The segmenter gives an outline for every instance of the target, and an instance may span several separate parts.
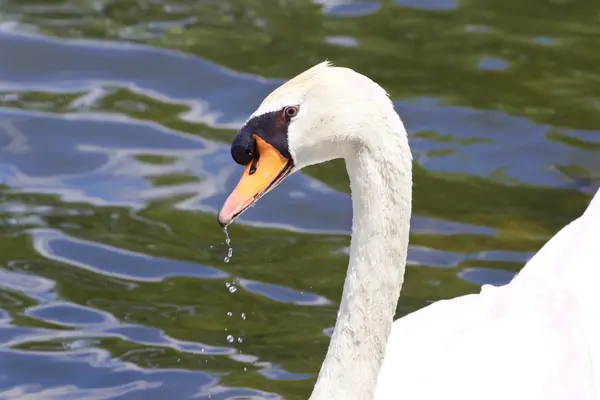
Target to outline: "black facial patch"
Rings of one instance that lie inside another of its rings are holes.
[[[286,114],[284,110],[270,112],[253,118],[246,123],[238,132],[233,141],[231,147],[231,154],[236,163],[242,165],[246,165],[252,161],[256,155],[256,145],[253,139],[252,135],[257,135],[279,151],[282,156],[291,159],[288,144],[288,128],[290,121]]]

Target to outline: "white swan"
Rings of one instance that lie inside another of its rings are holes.
[[[270,94],[239,131],[231,147],[233,159],[246,167],[240,181],[218,214],[220,224],[225,226],[291,173],[309,165],[344,157],[350,178],[353,207],[353,220],[350,259],[337,320],[327,353],[311,396],[312,400],[428,399],[583,400],[600,398],[600,293],[596,288],[600,283],[600,193],[596,195],[585,213],[554,236],[509,284],[501,287],[484,286],[480,293],[437,302],[392,323],[404,276],[408,242],[412,192],[411,155],[404,127],[385,91],[370,79],[349,69],[334,67],[325,62],[305,71]]]

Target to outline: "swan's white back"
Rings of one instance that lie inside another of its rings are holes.
[[[484,286],[480,293],[438,302],[398,320],[393,325],[377,387],[375,399],[440,399],[583,400],[600,398],[600,329],[600,292],[597,287],[600,282],[600,190],[584,214],[557,233],[527,264],[511,283],[502,287]]]

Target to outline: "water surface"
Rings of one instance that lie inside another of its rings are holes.
[[[600,6],[595,0],[530,2],[439,0],[356,1],[338,0],[271,2],[257,1],[65,1],[0,0],[0,361],[0,399],[189,399],[307,399],[323,358],[335,318],[346,268],[351,212],[347,176],[340,161],[313,167],[290,177],[229,229],[235,254],[226,264],[227,244],[214,215],[242,172],[229,155],[229,144],[238,127],[267,94],[286,79],[325,59],[359,70],[383,85],[390,93],[410,135],[414,158],[414,210],[407,276],[397,313],[399,317],[439,299],[477,292],[482,284],[504,285],[551,235],[582,212],[600,180],[600,108],[597,46]]]

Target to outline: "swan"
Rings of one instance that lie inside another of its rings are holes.
[[[499,287],[484,285],[479,293],[436,302],[393,322],[405,271],[412,197],[412,157],[405,128],[385,90],[366,76],[347,68],[337,67],[326,61],[312,67],[275,89],[241,127],[230,146],[233,160],[246,168],[216,217],[224,228],[289,175],[307,166],[343,157],[350,179],[353,213],[349,263],[337,319],[327,352],[311,395],[310,400],[355,400],[422,399],[583,400],[600,398],[600,295],[596,287],[600,281],[600,192],[595,195],[585,212],[550,239],[509,284]]]

